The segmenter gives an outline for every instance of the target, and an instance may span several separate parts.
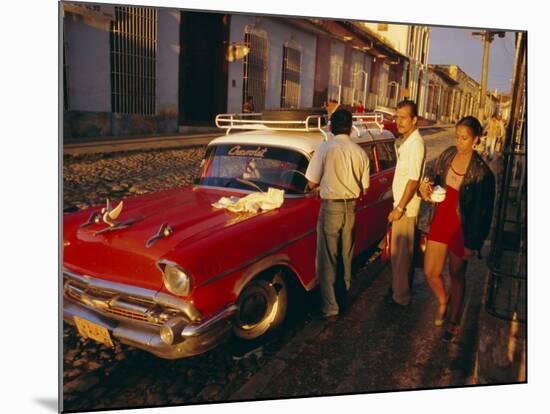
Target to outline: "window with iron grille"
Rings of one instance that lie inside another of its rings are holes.
[[[254,112],[261,112],[265,106],[265,101],[267,78],[268,48],[267,32],[247,28],[245,32],[245,44],[249,47],[250,51],[244,59],[243,66],[243,103],[247,101],[247,97],[251,96],[254,107]]]
[[[353,103],[363,99],[364,73],[364,65],[363,67],[364,58],[362,54],[354,52],[352,56],[351,73],[351,84],[352,96],[350,100]]]
[[[428,88],[428,93],[426,111],[429,113],[434,113],[434,104],[435,92],[435,88],[433,85],[429,85]]]
[[[282,87],[281,92],[281,107],[286,108],[295,108],[299,107],[300,93],[301,56],[301,52],[298,49],[285,45],[283,49]]]
[[[122,7],[115,7],[115,19],[111,24],[110,40],[111,44],[111,99],[113,113],[128,114],[154,115],[156,111],[156,73],[157,31],[158,19],[156,9],[148,8]]]
[[[389,73],[389,66],[387,63],[383,63],[380,67],[379,78],[378,80],[379,84],[379,92],[380,98],[385,99],[387,98],[388,87]],[[384,103],[385,106],[388,103]]]
[[[338,101],[341,97],[341,89],[343,70],[343,56],[333,53],[330,59],[330,74],[328,92],[328,99]]]

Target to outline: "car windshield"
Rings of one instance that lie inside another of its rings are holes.
[[[201,171],[197,183],[201,185],[236,188],[257,191],[266,191],[270,187],[282,189],[289,194],[303,194],[306,190],[307,179],[304,177],[308,162],[307,158],[302,154],[294,150],[260,145],[228,144],[230,145],[217,145],[209,147],[201,164]]]

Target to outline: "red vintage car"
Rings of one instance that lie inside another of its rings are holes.
[[[228,132],[209,144],[195,185],[133,197],[65,215],[63,223],[63,315],[66,322],[75,326],[81,335],[109,345],[117,341],[145,350],[165,359],[193,356],[213,348],[231,333],[247,341],[262,337],[281,325],[287,313],[289,285],[294,284],[308,292],[316,286],[315,264],[316,224],[320,202],[317,191],[308,191],[304,174],[313,153],[320,143],[331,136],[325,131],[323,115],[305,115],[303,119],[286,122],[258,120],[243,116],[219,115],[216,123]],[[396,160],[393,134],[379,126],[357,121],[352,137],[367,153],[371,161],[371,183],[368,195],[357,202],[357,255],[381,239],[386,229],[386,218],[392,204],[391,184]],[[269,188],[284,190],[283,204],[274,210],[253,212],[233,212],[212,206],[223,197],[243,197],[253,193],[267,192]]]

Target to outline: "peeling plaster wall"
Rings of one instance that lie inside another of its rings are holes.
[[[157,117],[157,128],[158,132],[172,132],[177,130],[178,126],[178,102],[180,41],[179,36],[181,15],[179,10],[158,8],[158,26],[157,73],[156,87]]]
[[[268,38],[268,57],[267,80],[265,104],[265,108],[280,108],[283,49],[284,44],[292,39],[301,49],[301,83],[300,102],[301,107],[311,107],[313,103],[313,94],[315,70],[316,42],[316,36],[269,18],[243,15],[231,15],[230,42],[243,42],[246,25],[254,25],[258,29],[266,31]],[[243,59],[229,63],[228,76],[228,113],[240,113],[242,108],[243,68]]]
[[[65,13],[65,40],[67,44],[68,111],[64,112],[64,138],[115,136],[177,132],[180,12],[172,9],[157,9],[158,18],[156,77],[156,115],[122,114],[113,114],[111,106],[110,20],[84,16],[70,13]]]
[[[69,92],[69,109],[82,111],[109,112],[111,108],[110,83],[110,45],[109,40],[110,20],[105,19],[101,20],[70,13],[65,14],[65,29],[67,52],[67,68]]]

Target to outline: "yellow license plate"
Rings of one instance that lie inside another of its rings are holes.
[[[74,316],[74,320],[77,328],[81,336],[85,338],[89,338],[106,345],[111,347],[115,347],[112,341],[108,330],[101,326],[81,318],[77,316]]]

